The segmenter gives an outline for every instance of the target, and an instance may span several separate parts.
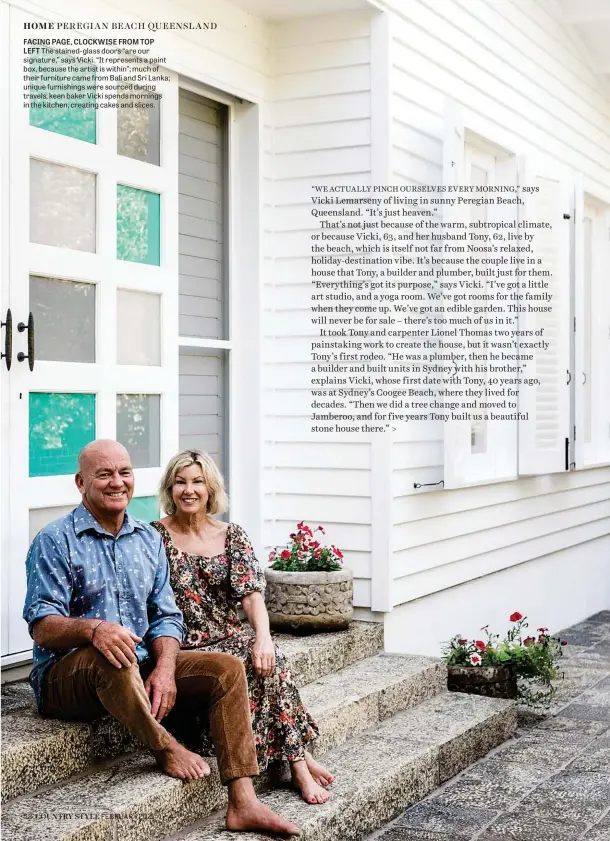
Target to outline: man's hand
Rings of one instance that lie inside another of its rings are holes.
[[[171,710],[175,706],[177,692],[175,680],[175,668],[172,662],[157,663],[157,664],[145,682],[145,686],[151,701],[151,713],[156,720],[160,722]]]
[[[271,636],[267,634],[259,635],[257,634],[253,645],[252,654],[252,663],[256,674],[260,677],[269,677],[273,675],[275,667],[275,648]]]
[[[95,627],[91,641],[92,645],[104,655],[109,662],[117,668],[129,667],[137,662],[135,651],[136,645],[142,639],[128,629],[115,623],[104,621]]]

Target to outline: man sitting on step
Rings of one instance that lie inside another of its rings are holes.
[[[222,783],[228,785],[227,829],[299,834],[298,826],[281,818],[256,798],[251,777],[258,774],[244,667],[239,659],[229,654],[179,650],[184,627],[169,584],[168,564],[160,534],[152,527],[131,517],[125,510],[134,492],[134,476],[128,451],[116,441],[97,440],[80,452],[76,482],[83,501],[73,512],[43,528],[31,544],[26,563],[28,584],[24,615],[34,640],[34,666],[30,677],[40,712],[48,717],[88,722],[108,711],[151,750],[165,773],[184,780],[202,778],[211,772],[201,757],[182,746],[160,722],[175,706],[181,715],[207,710]]]

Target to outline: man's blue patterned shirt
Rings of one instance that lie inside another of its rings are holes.
[[[182,615],[178,609],[169,581],[169,568],[160,533],[151,526],[132,517],[126,511],[123,525],[116,537],[104,529],[81,503],[74,511],[44,527],[32,542],[26,559],[27,593],[23,615],[32,636],[34,623],[49,615],[80,618],[97,618],[122,625],[143,639],[137,644],[136,655],[140,664],[150,656],[149,645],[156,637],[169,636],[182,641],[184,630]],[[34,644],[34,665],[30,678],[40,710],[43,699],[44,675],[47,669],[73,649],[48,649]]]

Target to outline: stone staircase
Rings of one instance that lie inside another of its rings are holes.
[[[416,656],[383,654],[383,626],[355,621],[347,632],[300,638],[278,636],[304,700],[321,727],[315,753],[336,776],[327,805],[309,806],[287,787],[273,787],[265,776],[257,782],[261,799],[300,825],[305,841],[356,841],[426,795],[515,733],[516,711],[514,703],[446,692],[444,666],[435,659]],[[65,723],[37,716],[28,684],[20,683],[2,686],[2,788],[4,837],[13,841],[156,841],[163,839],[206,841],[237,838],[223,829],[226,791],[220,784],[213,759],[211,778],[186,783],[160,774],[149,754],[142,752],[119,724],[107,717],[91,725]],[[265,836],[242,834],[243,839],[260,841]]]

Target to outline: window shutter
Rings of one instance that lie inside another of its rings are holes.
[[[533,257],[537,262],[524,268],[550,272],[548,277],[534,278],[524,275],[524,298],[520,303],[526,310],[519,313],[519,330],[532,332],[523,339],[527,341],[546,341],[549,347],[532,351],[534,358],[525,365],[522,377],[540,380],[538,385],[521,385],[519,389],[519,412],[527,415],[527,419],[519,421],[519,475],[531,475],[558,472],[566,470],[566,439],[570,438],[570,383],[572,376],[570,369],[571,337],[570,296],[570,229],[573,203],[566,173],[561,168],[531,161],[520,159],[519,178],[521,186],[537,187],[539,192],[521,196],[525,203],[520,206],[520,222],[551,222],[551,229],[519,229],[523,232],[535,233]],[[534,299],[527,300],[527,295],[546,292],[552,293],[552,302]],[[544,289],[529,287],[531,282],[543,280],[549,285]],[[551,312],[535,312],[530,309],[537,306],[551,306]],[[542,335],[535,335],[542,329]]]
[[[478,450],[474,444],[472,419],[454,420],[444,421],[444,488],[455,488],[516,478],[517,460],[517,422],[488,420],[482,429],[475,430],[475,435],[482,433],[485,445]],[[460,112],[455,103],[449,103],[446,108],[445,121],[443,184],[447,186],[463,186],[472,182],[473,165],[477,164],[477,141],[482,139],[466,133]],[[491,179],[488,183],[515,183],[515,169],[510,164],[510,156],[500,160],[488,151],[479,155],[492,161],[486,165]],[[443,220],[470,222],[472,210],[468,205],[456,205],[452,208],[446,207],[443,212]],[[474,397],[469,401],[467,397],[460,400],[446,396],[444,411],[446,415],[463,414],[462,406],[452,409],[450,405],[465,402],[474,402]],[[489,219],[507,218],[513,211],[509,209],[505,213],[494,205],[489,212]],[[489,376],[494,377],[493,364],[483,360],[479,366],[484,372],[489,365]],[[465,376],[481,377],[483,372],[474,372]],[[464,374],[458,374],[462,379],[462,388],[467,388],[463,381]],[[484,355],[486,350],[480,349],[480,356]],[[468,149],[465,144],[469,136]]]
[[[610,194],[604,201],[600,196],[585,190],[582,178],[578,178],[575,190],[575,408],[576,427],[575,460],[577,469],[610,464],[610,286],[608,280],[610,273]]]

